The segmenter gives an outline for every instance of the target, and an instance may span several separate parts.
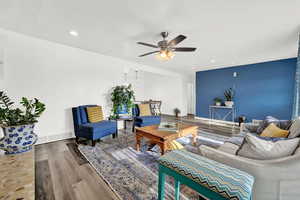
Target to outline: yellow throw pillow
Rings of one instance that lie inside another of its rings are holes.
[[[92,123],[100,122],[100,121],[104,120],[102,109],[103,108],[99,106],[95,106],[93,107],[88,107],[86,108],[89,122]]]
[[[140,116],[151,116],[152,115],[150,109],[150,105],[148,104],[138,104],[139,109],[140,113]]]
[[[260,136],[265,137],[287,137],[289,133],[289,131],[278,128],[274,123],[272,123],[268,125],[264,130]]]
[[[178,142],[176,141],[172,141],[168,143],[167,146],[167,150],[172,150],[181,149],[185,148]]]

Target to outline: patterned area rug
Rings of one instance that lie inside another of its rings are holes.
[[[98,173],[123,200],[153,200],[157,199],[157,195],[158,167],[157,160],[160,155],[158,152],[155,152],[155,146],[152,151],[147,151],[148,148],[144,140],[141,153],[135,150],[135,138],[133,134],[129,132],[123,134],[122,134],[121,133],[117,139],[108,138],[98,143],[93,147],[86,145],[79,145],[78,148]],[[217,147],[225,141],[229,137],[219,136],[215,134],[200,131],[197,139],[197,143],[196,147],[191,145],[190,143],[191,139],[190,137],[183,138],[177,141],[184,145],[187,150],[197,153],[198,150],[197,146],[203,144],[209,145],[213,147]],[[181,188],[181,200],[198,200],[198,194],[190,188],[182,185]],[[166,194],[165,199],[169,200],[174,199],[174,182],[171,177],[167,177],[167,183],[165,188]]]

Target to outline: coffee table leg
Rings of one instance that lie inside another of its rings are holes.
[[[197,145],[196,144],[197,130],[193,132],[192,135],[193,135],[192,142],[193,145]]]
[[[139,151],[140,151],[141,139],[141,137],[140,136],[136,134],[136,150]]]
[[[165,155],[164,154],[166,150],[166,146],[165,143],[160,143],[158,144],[160,147],[161,151],[161,155]]]

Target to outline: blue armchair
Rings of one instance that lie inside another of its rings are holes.
[[[74,126],[74,130],[76,138],[77,143],[80,137],[92,140],[92,146],[95,146],[95,141],[105,136],[110,135],[112,134],[113,138],[117,137],[118,132],[117,126],[117,122],[115,121],[109,120],[105,120],[95,123],[89,123],[87,114],[86,107],[92,107],[97,105],[82,105],[84,106],[73,107],[72,110]]]
[[[132,131],[134,131],[136,126],[139,127],[149,126],[154,125],[159,125],[161,121],[161,117],[156,115],[146,116],[140,116],[140,113],[139,108],[137,103],[136,106],[135,104],[132,111],[133,117],[133,126]]]

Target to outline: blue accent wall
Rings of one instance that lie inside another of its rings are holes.
[[[224,91],[229,88],[234,88],[236,92],[235,98],[234,100],[237,111],[237,116],[241,115],[245,115],[248,121],[254,119],[263,119],[267,116],[270,115],[280,119],[291,119],[292,115],[293,100],[296,64],[297,60],[296,58],[287,59],[261,63],[211,70],[196,72],[196,116],[209,118],[209,106],[214,104],[213,99],[216,97],[220,97],[224,99]],[[237,72],[237,77],[233,77],[233,72]]]

